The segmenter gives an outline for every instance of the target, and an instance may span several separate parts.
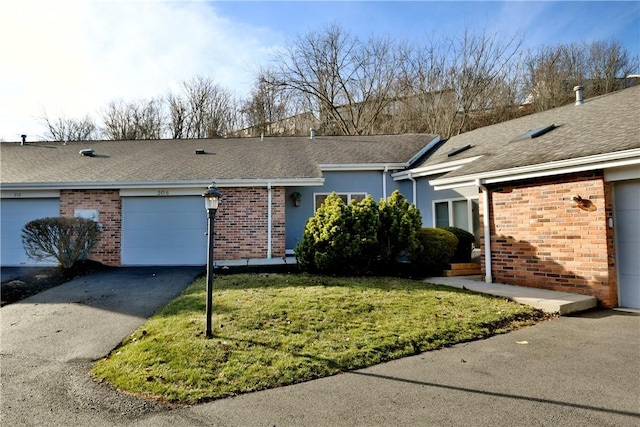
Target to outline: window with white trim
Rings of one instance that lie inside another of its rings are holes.
[[[471,232],[475,237],[475,246],[480,247],[479,237],[480,233],[479,210],[478,199],[472,198],[473,199],[460,198],[454,199],[438,200],[433,202],[433,223],[435,228],[452,227],[457,227]]]
[[[336,193],[346,204],[350,204],[353,201],[359,202],[363,200],[367,197],[367,193],[352,192],[354,193]],[[321,206],[324,201],[331,193],[314,193],[314,210],[316,210]]]

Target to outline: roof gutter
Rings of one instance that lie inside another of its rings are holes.
[[[206,180],[186,181],[120,181],[98,182],[37,182],[27,183],[23,182],[17,183],[2,183],[2,189],[10,191],[42,190],[47,189],[131,189],[187,189],[197,187],[201,187],[205,188],[211,183],[211,179]],[[214,179],[218,188],[225,187],[229,188],[238,187],[265,187],[269,185],[280,186],[320,186],[324,184],[324,178],[295,178],[273,179],[268,180],[262,179]]]
[[[320,164],[319,167],[321,171],[376,171],[392,170],[403,169],[409,166],[409,163],[399,163],[361,163],[339,164]]]
[[[433,175],[438,175],[456,170],[464,165],[472,162],[482,157],[483,156],[476,156],[449,162],[443,163],[397,172],[391,175],[395,181],[397,181],[409,179],[417,177],[421,177]]]
[[[430,185],[434,186],[435,190],[442,190],[471,185],[479,179],[485,184],[489,184],[571,173],[581,172],[590,170],[620,167],[640,164],[640,148],[622,151],[602,154],[573,159],[564,160],[501,170],[483,172],[475,174],[429,180]]]

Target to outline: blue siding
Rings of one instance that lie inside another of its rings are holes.
[[[371,195],[377,201],[383,198],[382,171],[356,171],[352,172],[324,172],[325,182],[323,186],[296,187],[288,187],[286,193],[286,249],[294,249],[301,238],[307,221],[314,213],[314,194],[335,192],[342,193],[364,192]],[[404,195],[410,203],[415,203],[422,215],[422,222],[424,227],[434,227],[433,218],[433,200],[441,200],[463,198],[478,198],[478,191],[476,187],[465,187],[460,189],[435,191],[428,181],[435,178],[434,176],[416,178],[416,201],[413,196],[413,182],[409,180],[395,181],[391,178],[391,172],[387,172],[386,187],[386,194],[387,198],[396,188]],[[302,196],[300,207],[294,207],[291,194],[295,192],[299,192]]]
[[[337,171],[335,172],[324,172],[325,182],[323,186],[289,187],[286,191],[286,249],[294,249],[302,237],[307,220],[314,215],[314,193],[330,193],[334,191],[340,193],[368,193],[378,202],[383,196],[382,171],[359,171],[347,172]],[[398,183],[391,178],[391,171],[386,173],[387,197],[398,187]],[[297,191],[302,195],[300,206],[296,208],[290,195]]]

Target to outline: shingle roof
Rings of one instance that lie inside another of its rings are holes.
[[[640,85],[620,91],[586,100],[583,105],[576,106],[572,104],[471,131],[451,138],[442,144],[423,162],[413,166],[417,168],[431,166],[478,156],[482,157],[440,177],[443,178],[459,177],[534,165],[626,150],[640,148]],[[537,137],[513,141],[519,135],[530,130],[553,124],[555,128]],[[471,145],[471,148],[450,157],[446,155],[456,149]]]
[[[177,140],[94,141],[59,143],[27,143],[24,147],[17,143],[0,143],[0,177],[2,184],[15,183],[65,183],[203,181],[231,179],[298,179],[322,177],[319,164],[330,164],[405,163],[423,149],[436,135],[408,134],[402,135],[331,137],[318,135],[313,141],[307,137],[279,137],[222,139]],[[95,157],[86,157],[79,154],[80,149],[94,149]],[[198,149],[203,149],[206,154],[195,154]]]

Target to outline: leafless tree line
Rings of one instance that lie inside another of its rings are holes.
[[[101,114],[103,127],[99,128],[88,116],[78,119],[43,117],[50,140],[105,139],[212,138],[229,136],[294,135],[306,134],[311,126],[326,135],[350,135],[422,132],[438,134],[445,138],[479,127],[566,104],[573,100],[573,86],[582,85],[586,97],[608,93],[635,83],[625,77],[638,67],[638,57],[630,57],[618,41],[560,44],[524,51],[521,36],[504,37],[498,34],[464,32],[457,38],[434,37],[412,44],[383,37],[361,40],[336,24],[299,36],[274,55],[269,65],[256,72],[254,87],[247,99],[241,101],[210,78],[199,76],[181,83],[181,92],[147,100],[110,102]]]

